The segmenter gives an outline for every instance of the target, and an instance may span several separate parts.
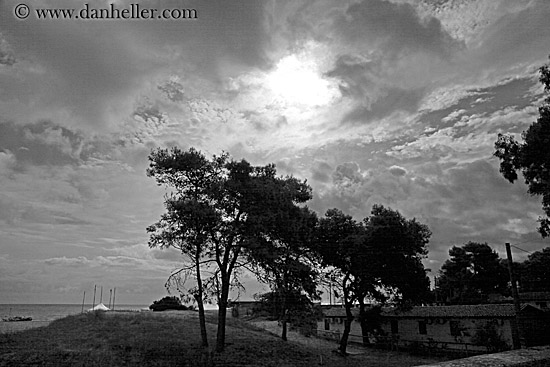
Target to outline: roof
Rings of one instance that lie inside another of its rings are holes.
[[[346,311],[344,307],[340,307],[336,306],[337,307],[328,308],[323,310],[323,313],[325,317],[346,317]],[[359,315],[359,309],[357,308],[352,308],[352,313],[355,317]]]
[[[451,317],[460,318],[475,318],[479,317],[483,318],[488,317],[515,317],[515,310],[513,304],[485,304],[481,305],[461,305],[439,306],[413,307],[410,311],[401,312],[395,309],[387,309],[383,310],[383,316],[389,317],[426,318],[447,318]]]
[[[519,293],[519,297],[521,300],[546,301],[550,300],[550,292],[521,292],[523,293]]]
[[[230,301],[229,304],[231,306],[236,306],[243,305],[241,306],[250,305],[256,305],[261,303],[258,301],[253,300],[249,300],[247,301]]]
[[[413,307],[411,310],[403,312],[395,308],[382,308],[382,317],[411,318],[510,318],[515,317],[515,310],[513,304],[484,304],[482,305],[461,305],[439,306],[424,306]],[[341,307],[336,307],[324,310],[325,317],[346,317],[345,308]],[[521,308],[523,312],[527,307],[542,312],[541,310],[531,305],[524,304]],[[354,316],[358,316],[359,310],[355,308],[351,310]]]

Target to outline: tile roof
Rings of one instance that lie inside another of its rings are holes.
[[[519,293],[519,295],[520,299],[525,300],[539,300],[541,301],[550,300],[550,292],[521,292],[523,293]]]
[[[515,317],[515,310],[513,304],[484,304],[482,305],[461,305],[439,306],[423,306],[414,307],[408,311],[402,312],[394,308],[383,308],[382,313],[382,317],[417,318],[483,318],[506,317]],[[346,316],[344,307],[335,307],[323,310],[325,317],[344,317]],[[354,316],[358,316],[359,312],[359,308],[353,308],[352,312]],[[522,311],[527,307],[539,310],[531,305],[522,305]]]
[[[323,313],[325,317],[346,317],[346,312],[344,307],[340,307],[336,306],[335,307],[329,308],[323,310]],[[353,316],[357,317],[359,314],[359,309],[357,308],[353,308],[352,311]]]
[[[405,312],[400,312],[395,309],[384,309],[381,315],[388,317],[403,317],[426,318],[432,318],[436,317],[440,318],[451,317],[467,318],[474,317],[515,317],[515,310],[513,304],[485,304],[481,305],[461,305],[439,306],[414,307],[410,310]]]

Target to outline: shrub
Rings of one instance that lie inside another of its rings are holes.
[[[154,301],[148,308],[154,311],[175,310],[187,310],[188,308],[184,305],[182,305],[180,299],[175,296],[166,296],[160,300]]]
[[[491,321],[477,327],[475,332],[472,338],[472,342],[477,345],[485,346],[489,352],[497,352],[506,350],[510,349],[509,345],[506,342],[499,331],[495,321]]]

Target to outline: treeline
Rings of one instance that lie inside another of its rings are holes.
[[[446,260],[441,269],[440,276],[436,278],[435,297],[436,302],[451,304],[471,304],[497,302],[505,297],[511,297],[511,286],[507,260],[499,257],[498,253],[491,248],[487,243],[468,242],[462,246],[453,246],[449,251],[450,258]],[[550,292],[550,246],[539,251],[531,253],[526,261],[513,263],[513,268],[520,292]]]
[[[338,209],[330,209],[321,218],[305,204],[312,198],[312,189],[307,183],[291,176],[278,176],[274,165],[254,166],[245,160],[235,161],[227,153],[209,158],[192,148],[184,152],[178,148],[154,150],[149,157],[150,164],[147,174],[168,189],[164,202],[166,211],[157,222],[147,228],[150,247],[175,248],[182,254],[184,266],[171,274],[166,285],[176,288],[186,301],[194,300],[198,306],[202,345],[208,346],[204,310],[204,302],[215,302],[219,306],[216,351],[223,352],[225,344],[225,330],[229,290],[242,288],[240,278],[244,272],[254,273],[259,280],[269,285],[277,302],[277,314],[283,326],[282,338],[286,339],[287,323],[304,310],[295,306],[297,301],[309,303],[320,298],[319,287],[330,282],[338,291],[345,307],[347,316],[344,333],[341,339],[340,352],[345,354],[352,319],[352,307],[358,302],[362,316],[366,312],[365,299],[372,299],[382,303],[391,302],[405,308],[429,298],[429,280],[421,260],[427,255],[427,246],[431,233],[427,226],[413,219],[407,219],[398,212],[380,205],[373,206],[371,214],[359,221]]]

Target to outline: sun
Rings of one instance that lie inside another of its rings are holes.
[[[314,60],[303,60],[295,55],[290,55],[281,59],[277,64],[275,68],[267,77],[267,86],[272,92],[276,98],[290,105],[295,104],[309,106],[309,107],[320,106],[328,104],[339,95],[338,89],[334,82],[324,77],[319,70],[319,67]]]

